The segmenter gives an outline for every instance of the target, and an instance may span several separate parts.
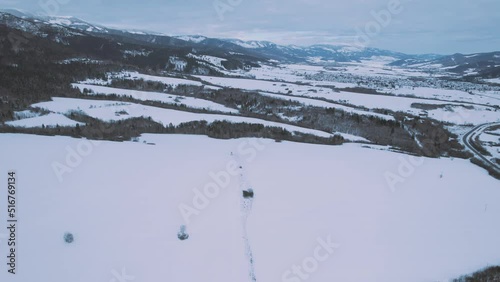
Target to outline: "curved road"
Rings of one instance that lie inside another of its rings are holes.
[[[500,167],[495,163],[491,161],[480,152],[474,147],[473,142],[474,138],[478,136],[484,132],[484,131],[490,127],[500,125],[500,122],[495,122],[491,123],[484,124],[477,126],[469,132],[463,137],[463,141],[466,146],[467,147],[479,158],[484,161],[487,165],[493,169],[498,173],[500,173]]]

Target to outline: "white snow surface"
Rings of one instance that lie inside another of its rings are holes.
[[[278,99],[295,101],[303,104],[309,106],[328,108],[333,108],[342,110],[349,113],[357,114],[361,115],[372,116],[387,120],[396,120],[392,116],[360,110],[354,108],[341,105],[321,100],[309,98],[292,96],[288,95],[268,93],[264,92],[260,92],[261,95],[272,97]]]
[[[397,95],[412,95],[420,98],[433,99],[437,99],[447,101],[453,101],[473,103],[482,104],[490,104],[494,105],[499,104],[500,99],[500,95],[495,94],[493,95],[497,97],[493,97],[482,95],[482,93],[478,91],[472,94],[470,94],[465,91],[446,89],[442,89],[426,87],[417,87],[415,88],[404,87],[397,89],[381,89],[382,92],[391,93]]]
[[[62,114],[54,113],[48,113],[50,114],[39,116],[26,118],[24,119],[6,122],[7,125],[18,127],[24,127],[29,128],[46,126],[46,127],[65,126],[73,127],[77,125],[84,125],[85,124],[70,119]]]
[[[348,83],[325,81],[309,80],[305,78],[305,75],[321,73],[327,70],[320,66],[290,64],[290,65],[271,66],[263,65],[258,68],[253,68],[248,71],[240,72],[241,75],[251,77],[259,80],[282,81],[292,82],[297,83],[297,82],[310,84],[315,86],[322,85],[333,86],[339,88],[356,87],[357,85],[353,83]]]
[[[184,35],[180,36],[175,36],[175,38],[186,41],[190,42],[199,43],[206,39],[207,39],[207,37],[196,35]]]
[[[333,102],[358,106],[370,109],[385,109],[397,112],[399,111],[408,113],[416,116],[425,115],[438,120],[458,124],[481,124],[500,120],[500,116],[497,111],[491,107],[475,105],[470,108],[472,105],[460,103],[417,98],[382,95],[366,94],[342,91],[338,92],[328,88],[302,85],[292,83],[236,78],[217,77],[203,76],[197,76],[198,78],[222,87],[240,88],[241,89],[274,93],[279,94],[289,94],[297,96],[326,99]],[[427,110],[411,107],[416,103],[430,105],[434,105],[443,106],[444,108]],[[496,101],[494,105],[498,105],[498,100],[491,100]]]
[[[143,139],[157,146],[128,142],[92,142],[82,139],[11,134],[0,134],[0,142],[10,146],[0,146],[0,154],[5,161],[0,163],[1,172],[16,168],[19,183],[17,192],[19,225],[17,257],[20,263],[16,276],[1,270],[0,280],[12,282],[36,281],[46,277],[55,282],[118,281],[116,276],[124,273],[138,281],[250,281],[244,234],[252,251],[257,281],[270,282],[283,281],[283,273],[313,255],[319,239],[330,239],[340,246],[310,274],[308,281],[379,282],[399,282],[446,281],[490,265],[500,265],[499,225],[500,209],[498,182],[482,169],[465,160],[453,159],[419,159],[425,162],[392,193],[383,177],[387,171],[396,171],[405,155],[384,151],[365,149],[358,145],[325,146],[290,143],[263,142],[256,139],[216,140],[201,136],[169,135],[143,135]],[[180,203],[192,206],[195,188],[201,191],[208,184],[215,183],[209,173],[223,171],[232,160],[231,152],[237,154],[245,167],[245,182],[232,177],[214,198],[187,224],[188,240],[179,241],[176,234],[184,221],[179,210]],[[83,148],[82,144],[90,144],[91,150],[59,181],[53,169],[54,163],[66,164],[69,148]],[[242,229],[243,218],[241,188],[251,186],[256,194],[246,224]],[[71,244],[64,243],[64,232],[71,232],[76,240]],[[7,254],[7,244],[2,240],[0,253]],[[0,193],[0,202],[7,202],[7,193]],[[0,175],[1,183],[7,183],[7,173]],[[0,221],[7,222],[6,213],[0,213]],[[259,151],[250,142],[259,142]]]
[[[125,71],[120,73],[111,75],[112,77],[117,78],[134,80],[138,80],[142,79],[146,81],[151,81],[160,82],[171,86],[175,88],[180,85],[187,85],[200,86],[204,85],[200,82],[187,79],[159,76],[155,76],[151,75],[143,74],[136,72]]]
[[[205,109],[229,113],[238,113],[238,110],[229,108],[217,103],[207,100],[184,96],[180,96],[166,93],[142,91],[123,89],[100,86],[81,84],[71,84],[82,92],[85,88],[93,91],[94,94],[114,95],[131,97],[143,101],[157,101],[169,104],[176,104],[178,105],[183,104],[190,108]]]
[[[203,61],[216,66],[217,67],[222,69],[226,69],[225,68],[222,64],[222,62],[227,61],[226,59],[213,56],[205,55],[198,55],[188,54],[188,57],[195,58],[195,59]]]
[[[496,78],[492,79],[485,79],[485,81],[492,83],[500,84],[500,78]]]
[[[209,114],[201,114],[175,110],[159,108],[132,103],[121,102],[117,101],[96,100],[65,98],[54,97],[51,101],[38,103],[31,106],[45,109],[55,113],[59,113],[63,114],[74,111],[79,111],[89,116],[105,121],[116,121],[123,120],[135,117],[151,117],[151,119],[160,123],[166,126],[170,124],[175,126],[184,123],[194,121],[206,121],[210,123],[217,121],[227,121],[233,123],[240,123],[261,124],[265,126],[280,127],[292,132],[299,132],[324,137],[330,137],[334,134],[322,131],[300,127],[292,125],[252,118],[231,115]],[[358,136],[355,141],[362,140]],[[349,141],[349,135],[346,136]]]

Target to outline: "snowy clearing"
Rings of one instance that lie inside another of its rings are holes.
[[[200,82],[187,79],[159,76],[148,75],[135,72],[124,71],[120,73],[110,74],[110,77],[116,79],[140,80],[160,82],[173,87],[174,88],[180,85],[185,85],[200,86],[204,85]]]
[[[487,104],[496,105],[500,103],[500,94],[496,94],[495,97],[491,97],[483,95],[476,90],[474,94],[470,94],[464,91],[456,90],[445,89],[441,89],[425,87],[418,87],[414,88],[406,87],[402,87],[398,89],[382,89],[383,92],[385,92],[397,95],[413,95],[417,97],[431,99],[437,99],[447,101],[455,101],[472,103],[481,104]]]
[[[500,78],[497,78],[493,79],[485,79],[485,81],[492,83],[500,84]]]
[[[29,128],[46,126],[47,127],[56,127],[57,125],[62,126],[74,127],[78,124],[83,126],[85,124],[70,119],[62,114],[52,113],[48,113],[50,114],[39,116],[26,118],[24,119],[6,122],[6,124],[11,126],[18,127],[24,127]]]
[[[205,109],[214,111],[218,111],[226,113],[238,113],[238,110],[229,108],[222,105],[207,100],[199,99],[192,97],[180,96],[166,93],[142,91],[123,89],[100,86],[81,84],[72,84],[72,86],[78,88],[82,93],[85,88],[93,91],[94,94],[100,94],[109,95],[114,94],[120,96],[128,96],[143,101],[157,101],[170,104],[179,105],[183,104],[190,108],[201,109]]]
[[[261,124],[265,126],[270,126],[283,128],[293,133],[295,131],[307,134],[310,134],[322,137],[330,137],[334,134],[317,130],[300,127],[281,123],[273,122],[252,118],[237,116],[210,114],[200,114],[182,111],[146,106],[138,104],[113,101],[64,98],[53,97],[53,101],[34,104],[32,107],[36,107],[48,110],[52,112],[64,114],[73,111],[80,111],[89,116],[105,121],[114,121],[123,120],[135,117],[151,117],[151,119],[167,126],[171,124],[175,126],[186,122],[206,120],[209,124],[218,121],[227,121],[233,123],[240,123]],[[358,137],[354,141],[358,141],[363,138]]]
[[[500,120],[500,116],[497,111],[491,107],[476,105],[463,104],[455,102],[451,102],[405,97],[401,97],[386,95],[367,94],[341,91],[338,92],[328,88],[294,84],[290,83],[246,79],[202,76],[197,76],[198,78],[222,87],[240,88],[240,89],[293,95],[314,98],[326,99],[333,102],[344,104],[348,104],[369,109],[385,109],[397,112],[403,112],[418,116],[427,116],[442,121],[457,124],[479,124],[496,121]],[[428,110],[412,107],[413,104],[421,104],[425,105],[438,106],[437,108]],[[491,100],[496,101],[494,105],[499,105],[498,100]]]
[[[275,94],[263,92],[260,92],[260,94],[266,96],[284,100],[289,100],[298,102],[308,106],[320,107],[325,108],[333,108],[345,111],[345,112],[362,115],[368,116],[372,116],[387,120],[395,120],[393,116],[364,111],[353,108],[325,101],[314,99],[302,97],[298,97],[280,94]]]

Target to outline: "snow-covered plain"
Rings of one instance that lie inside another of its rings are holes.
[[[479,140],[481,144],[481,146],[489,152],[491,156],[489,156],[492,161],[495,162],[495,158],[500,160],[500,129],[496,130],[488,131],[484,132],[480,135],[479,136]]]
[[[183,104],[190,108],[201,109],[205,109],[214,111],[218,111],[226,113],[238,113],[238,110],[229,108],[222,105],[207,100],[199,99],[192,97],[181,96],[165,93],[142,91],[123,89],[101,86],[96,85],[78,84],[76,83],[72,85],[82,91],[85,89],[91,90],[93,94],[97,94],[125,96],[144,101],[157,101],[169,104],[179,105]]]
[[[31,107],[44,109],[59,114],[66,114],[72,112],[80,112],[94,118],[109,122],[123,120],[135,117],[151,117],[151,119],[160,123],[167,127],[170,124],[176,126],[182,123],[194,121],[206,121],[210,123],[217,121],[226,121],[234,123],[240,123],[261,124],[265,126],[270,126],[283,128],[293,133],[295,131],[307,134],[310,134],[322,137],[332,137],[334,133],[329,133],[317,130],[300,127],[276,122],[267,121],[255,118],[228,115],[212,114],[201,114],[175,110],[154,107],[131,103],[112,101],[65,98],[54,97],[53,101],[37,103]],[[358,141],[367,141],[366,139],[352,135],[339,133],[344,136],[347,140]]]
[[[241,75],[260,80],[276,81],[307,84],[314,86],[333,86],[337,88],[351,88],[360,87],[355,83],[349,82],[310,80],[305,77],[308,75],[325,74],[334,75],[344,75],[349,74],[357,77],[358,82],[363,81],[365,79],[379,81],[386,79],[403,79],[408,77],[421,76],[427,76],[418,72],[416,73],[406,68],[389,67],[385,65],[388,61],[384,60],[379,61],[374,60],[370,61],[365,61],[361,64],[357,63],[341,64],[332,69],[319,66],[285,64],[276,66],[264,65],[258,68],[253,68],[248,71],[240,72]],[[471,89],[470,92],[462,90],[442,89],[435,87],[419,87],[399,86],[395,89],[386,87],[375,87],[378,92],[402,96],[414,96],[419,98],[432,99],[436,99],[446,101],[455,101],[482,104],[497,105],[500,99],[500,94],[497,90],[493,93]],[[498,79],[484,80],[492,83],[496,82],[500,84]]]
[[[322,92],[329,92],[332,90],[325,88],[316,87],[305,85],[301,85],[293,83],[274,81],[261,80],[242,78],[213,77],[210,76],[194,76],[202,80],[222,87],[235,88],[247,90],[261,91],[284,94],[304,95],[309,92],[313,91]]]
[[[480,124],[500,120],[500,116],[497,110],[490,106],[474,105],[460,103],[408,97],[401,97],[386,95],[380,95],[356,93],[343,91],[335,91],[328,88],[290,83],[248,79],[220,77],[196,76],[204,81],[223,87],[237,88],[279,94],[288,94],[305,97],[326,99],[333,102],[352,105],[369,109],[385,109],[397,112],[403,112],[418,116],[424,115],[441,121],[459,124]],[[412,104],[422,104],[436,106],[442,106],[443,108],[432,109],[428,110],[412,107]],[[500,100],[492,99],[492,105],[500,105]]]
[[[493,79],[485,79],[485,81],[492,83],[500,84],[500,78],[497,78]]]
[[[410,87],[403,87],[395,90],[393,89],[381,89],[385,92],[397,95],[412,95],[418,97],[432,99],[437,99],[447,101],[455,101],[472,103],[483,104],[490,104],[495,105],[500,103],[500,95],[494,95],[497,97],[492,97],[475,92],[477,93],[470,94],[464,91],[456,90],[445,89],[441,89],[426,87],[408,88]]]
[[[7,125],[18,127],[24,127],[29,128],[46,126],[48,127],[61,126],[65,126],[74,127],[78,124],[83,126],[85,124],[70,119],[64,115],[59,113],[50,113],[46,115],[37,116],[13,121],[6,122]]]
[[[319,66],[295,65],[269,66],[264,65],[260,68],[253,68],[247,72],[239,72],[240,75],[253,77],[255,78],[241,78],[198,76],[204,83],[197,81],[186,79],[146,75],[135,72],[124,72],[113,75],[115,78],[138,79],[161,82],[175,87],[182,84],[187,85],[201,86],[205,83],[211,83],[218,87],[204,85],[208,88],[235,88],[254,91],[260,91],[270,94],[284,94],[309,98],[318,98],[341,104],[335,107],[362,115],[378,115],[371,112],[353,108],[348,105],[363,107],[371,110],[375,109],[406,113],[417,116],[427,116],[441,121],[450,123],[475,125],[499,120],[498,110],[494,107],[500,107],[500,96],[496,93],[474,91],[473,95],[465,91],[424,87],[401,87],[397,89],[383,88],[377,90],[391,95],[378,95],[357,93],[342,91],[334,91],[331,87],[343,88],[357,86],[351,83],[347,83],[324,81],[314,81],[305,79],[304,75],[331,71]],[[357,75],[365,76],[368,75],[358,68],[373,68],[380,70],[390,73],[395,77],[400,76],[406,77],[416,74],[412,72],[400,73],[384,66],[385,59],[378,61],[372,61],[366,65],[356,63],[353,72],[358,71]],[[442,107],[435,109],[424,109],[412,107],[415,103]],[[318,104],[317,100],[308,103]],[[90,81],[82,83],[97,84]],[[383,118],[390,119],[386,114]],[[415,97],[400,97],[411,95]]]
[[[310,84],[314,86],[321,85],[333,86],[339,88],[356,87],[357,85],[353,83],[348,83],[325,81],[309,80],[305,78],[305,75],[309,75],[324,72],[328,72],[323,67],[317,66],[291,64],[291,65],[270,66],[264,65],[258,68],[253,68],[248,71],[239,73],[242,75],[251,77],[260,80],[281,81],[285,82],[302,83]]]
[[[283,281],[284,272],[314,256],[319,239],[329,239],[339,245],[327,259],[321,262],[306,281],[399,282],[445,281],[490,265],[500,265],[499,225],[500,209],[498,182],[481,169],[464,160],[438,159],[417,159],[424,162],[392,192],[383,176],[389,171],[394,173],[406,155],[362,148],[358,145],[330,146],[267,142],[255,139],[245,139],[222,141],[200,136],[144,135],[142,139],[157,146],[131,142],[102,142],[94,144],[82,139],[9,134],[2,134],[0,154],[7,162],[0,162],[0,170],[16,169],[19,186],[18,272],[15,276],[1,270],[0,280],[15,282],[35,281],[43,277],[55,282],[117,281],[123,274],[135,281],[249,281],[249,260],[243,237],[247,235],[252,252],[257,281],[268,282]],[[177,240],[177,232],[185,220],[178,209],[181,204],[193,206],[194,189],[201,191],[208,183],[216,183],[209,174],[223,172],[236,155],[245,169],[244,181],[234,176],[197,215],[191,216],[186,228],[191,237],[185,241]],[[243,227],[241,185],[253,188],[255,196],[246,227]],[[53,167],[55,163],[71,166],[71,172],[63,173],[63,181],[59,182]],[[65,162],[71,150],[86,152],[79,161]],[[71,232],[76,240],[71,244],[64,243],[64,232]],[[0,252],[5,254],[8,246],[3,242],[0,246]],[[7,202],[6,193],[0,193],[0,202]],[[6,222],[6,213],[0,213],[0,221]],[[7,183],[7,174],[2,174],[0,181]]]
[[[321,100],[314,99],[302,97],[293,96],[281,94],[277,94],[262,92],[260,94],[265,96],[272,97],[278,99],[295,101],[303,104],[309,106],[328,108],[333,108],[342,110],[346,112],[356,114],[363,115],[372,116],[387,120],[394,120],[394,117],[387,115],[371,112],[366,111],[358,110],[354,108],[341,105]]]
[[[135,72],[124,71],[125,72],[110,75],[114,78],[133,80],[138,80],[142,79],[146,81],[151,81],[160,82],[170,86],[175,87],[174,88],[180,85],[202,86],[202,83],[195,81],[186,79],[170,77],[148,75]]]

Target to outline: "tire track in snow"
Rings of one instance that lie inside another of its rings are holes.
[[[255,282],[257,281],[255,270],[253,254],[250,242],[248,237],[247,226],[247,222],[252,210],[253,201],[253,197],[248,197],[250,198],[243,197],[243,191],[252,191],[250,182],[247,180],[245,167],[237,154],[232,154],[239,167],[239,177],[240,199],[240,207],[242,228],[243,234],[243,238],[245,246],[245,254],[247,258],[249,265],[249,275],[250,281]]]

